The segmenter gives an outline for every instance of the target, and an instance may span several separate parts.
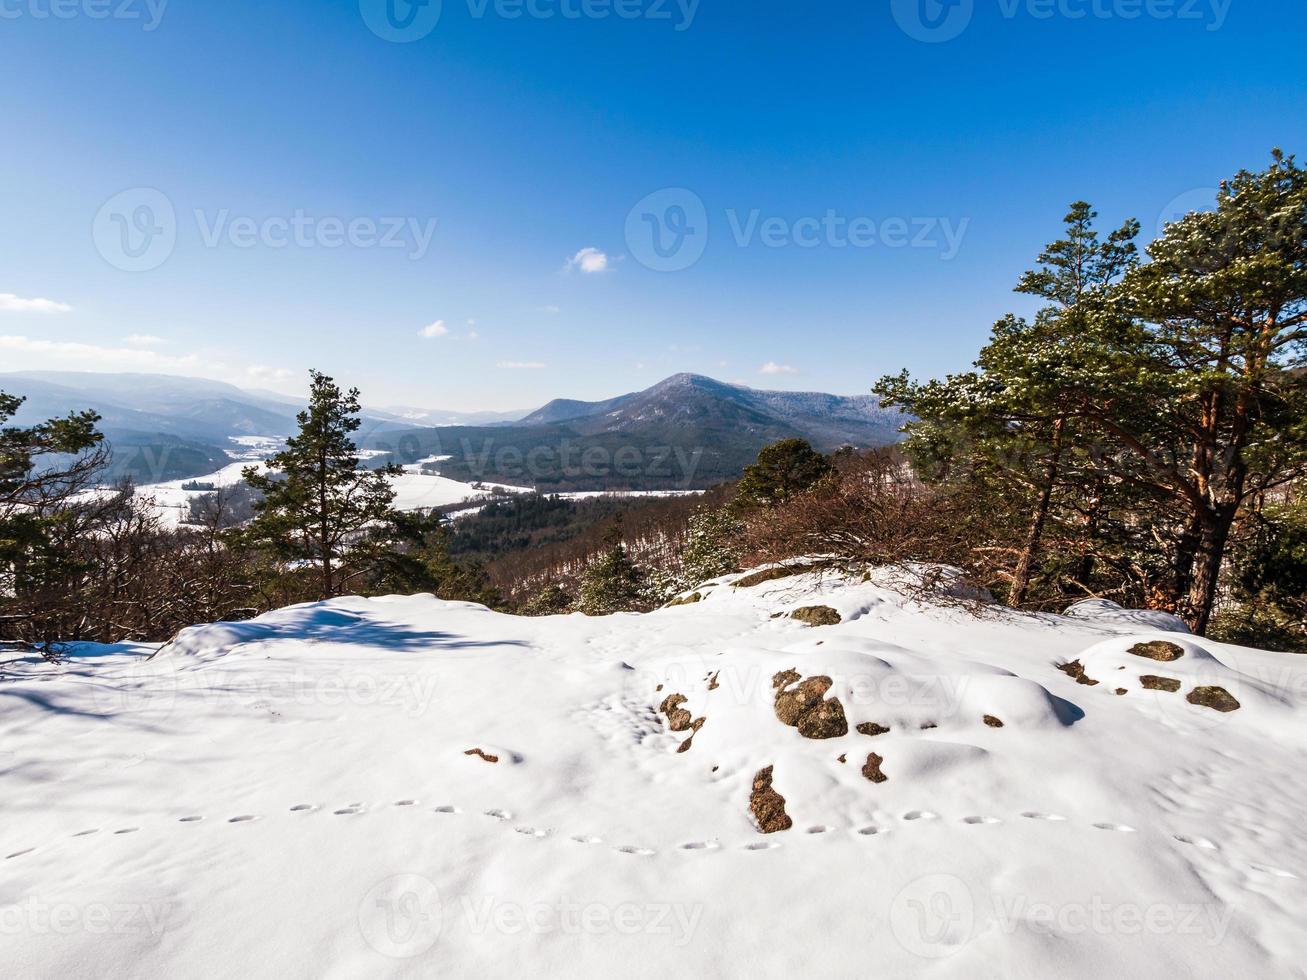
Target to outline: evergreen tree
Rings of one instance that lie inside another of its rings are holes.
[[[522,610],[524,615],[533,617],[562,614],[570,611],[574,603],[573,597],[559,583],[550,583],[534,595],[525,605]]]
[[[476,602],[491,606],[498,606],[502,600],[483,569],[472,561],[456,561],[451,555],[451,534],[449,522],[437,512],[392,513],[388,521],[373,528],[369,536],[373,551],[376,555],[375,568],[368,573],[369,587],[372,591],[408,594],[429,592],[444,600]]]
[[[357,566],[366,555],[365,532],[374,525],[391,520],[394,491],[386,477],[396,469],[369,470],[361,467],[351,435],[361,426],[358,389],[345,392],[327,376],[312,370],[309,406],[296,417],[301,431],[287,441],[286,448],[268,460],[269,474],[252,467],[244,469],[244,480],[264,496],[245,535],[247,540],[267,544],[280,559],[312,563],[319,569],[319,598],[334,597],[341,580],[340,566],[351,561]]]
[[[739,558],[737,542],[743,529],[742,524],[727,509],[697,509],[690,519],[686,545],[682,555],[682,565],[678,591],[693,588],[704,582],[738,570]]]
[[[621,611],[638,611],[647,604],[644,576],[630,558],[623,540],[620,515],[605,537],[603,551],[587,565],[582,578],[578,608],[587,615],[596,616]]]
[[[832,474],[833,469],[828,459],[814,450],[806,440],[798,438],[788,438],[766,446],[759,453],[756,462],[746,467],[737,485],[735,504],[739,509],[757,506],[774,506],[812,487]]]

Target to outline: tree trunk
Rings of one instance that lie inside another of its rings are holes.
[[[1210,622],[1219,584],[1219,577],[1234,517],[1234,508],[1223,507],[1217,510],[1211,522],[1203,528],[1194,564],[1194,571],[1185,602],[1185,620],[1193,633],[1201,636],[1206,634]]]
[[[1009,606],[1018,607],[1024,603],[1028,592],[1035,559],[1038,553],[1044,529],[1050,509],[1052,493],[1058,476],[1062,447],[1062,435],[1065,424],[1065,418],[1059,418],[1054,422],[1053,454],[1045,470],[1042,489],[1032,519],[1026,542],[1013,575],[1013,582],[1009,600]]]

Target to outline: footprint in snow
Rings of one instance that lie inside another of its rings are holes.
[[[356,806],[350,806],[333,811],[333,815],[356,815],[361,812],[360,808]]]
[[[1136,829],[1129,825],[1106,822],[1101,822],[1092,824],[1096,829],[1126,833],[1135,833]]]
[[[1200,848],[1213,850],[1218,849],[1216,844],[1207,838],[1199,836],[1181,835],[1173,835],[1174,839],[1182,843],[1189,844]]]
[[[743,849],[751,851],[761,851],[779,848],[782,844],[775,842],[763,841],[749,843],[744,845]]]
[[[75,838],[89,836],[98,833],[98,828],[89,829],[81,831],[72,835]]]
[[[881,828],[874,826],[866,826],[858,829],[858,834],[865,836],[873,836],[882,832]]]
[[[289,812],[295,813],[308,812],[314,811],[318,808],[312,804],[303,803],[294,805],[289,808]]]
[[[184,816],[178,819],[178,822],[187,823],[194,823],[201,822],[204,818],[199,815],[187,815],[189,816]]]
[[[484,811],[485,815],[502,821],[506,821],[512,818],[511,812],[501,809],[494,808]]]
[[[1058,814],[1046,813],[1035,811],[1022,812],[1022,816],[1028,819],[1050,821],[1065,821],[1067,818]]]
[[[407,807],[415,805],[419,802],[414,799],[405,799],[394,802],[395,807]]]
[[[647,848],[631,845],[623,845],[615,848],[617,852],[639,856],[650,856],[656,853],[654,850]]]
[[[571,838],[574,842],[593,845],[603,843],[603,839],[596,836],[578,835]]]
[[[807,829],[806,833],[811,834],[823,834],[828,832],[830,828],[824,825],[815,825]]]
[[[444,814],[457,814],[462,812],[458,807],[450,805],[443,805],[435,807],[433,812]]]
[[[924,810],[913,810],[903,814],[903,819],[907,821],[924,820],[933,820],[938,819],[938,815],[932,811]]]
[[[250,815],[240,815],[229,818],[227,822],[232,823],[237,823],[252,822],[258,820],[257,815]]]
[[[140,828],[136,827],[129,827],[114,831],[114,835],[124,835],[138,832]]]
[[[6,855],[6,860],[14,859],[34,852],[36,848],[29,848]]]
[[[720,848],[720,844],[713,842],[707,842],[695,841],[686,843],[681,845],[681,849],[694,851],[701,850],[715,850]]]
[[[1001,823],[1001,819],[990,816],[973,815],[964,817],[962,822],[971,825],[993,825]]]
[[[1247,866],[1252,870],[1272,875],[1280,878],[1297,880],[1298,876],[1292,872],[1285,870],[1269,866],[1256,864],[1251,864]]]
[[[548,836],[548,831],[529,827],[515,827],[516,833],[538,839],[542,839]]]

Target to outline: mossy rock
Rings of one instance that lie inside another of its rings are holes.
[[[840,614],[830,606],[818,605],[799,608],[790,613],[790,618],[798,620],[814,627],[818,626],[837,625],[843,620]]]
[[[1172,662],[1184,656],[1185,650],[1177,644],[1166,641],[1150,641],[1138,643],[1128,649],[1131,654],[1160,662]]]
[[[860,734],[873,737],[888,733],[891,731],[890,727],[881,725],[873,722],[865,722],[857,725],[855,730]]]
[[[1191,704],[1207,707],[1224,713],[1239,709],[1241,705],[1227,690],[1219,686],[1200,686],[1191,691],[1185,698]]]
[[[884,761],[882,757],[875,753],[869,753],[867,760],[862,769],[862,775],[870,781],[877,783],[883,783],[889,779],[881,770],[881,766]]]
[[[773,677],[774,687],[780,687],[774,699],[774,710],[777,717],[783,724],[796,728],[804,738],[823,739],[841,737],[848,733],[848,724],[842,704],[837,698],[822,700],[834,682],[828,676],[815,676],[800,681],[792,687],[799,676],[793,671],[785,671]]]
[[[767,766],[756,773],[753,782],[750,803],[750,810],[757,822],[760,831],[765,834],[789,830],[793,824],[792,819],[785,812],[785,799],[772,788],[773,766]]]
[[[749,574],[733,583],[735,588],[746,588],[772,581],[805,573],[813,570],[817,566],[811,565],[788,565],[764,570]]]
[[[697,592],[694,592],[687,596],[681,596],[673,599],[667,603],[664,608],[669,608],[697,603],[703,600],[704,596]]]
[[[1154,675],[1141,675],[1140,680],[1142,686],[1146,689],[1174,693],[1179,691],[1181,683],[1178,679]]]
[[[1078,660],[1067,663],[1058,665],[1057,669],[1065,673],[1076,680],[1080,684],[1088,686],[1093,686],[1099,684],[1098,680],[1091,678],[1086,675],[1084,666]]]

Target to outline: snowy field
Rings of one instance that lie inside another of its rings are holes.
[[[1065,618],[913,605],[872,581],[805,574],[739,588],[724,579],[695,602],[643,616],[516,618],[426,596],[338,600],[289,608],[248,623],[195,627],[164,647],[82,647],[61,667],[11,660],[0,685],[0,975],[8,977],[768,977],[1147,978],[1305,976],[1307,660],[1192,639],[1167,617],[1087,603]]]

